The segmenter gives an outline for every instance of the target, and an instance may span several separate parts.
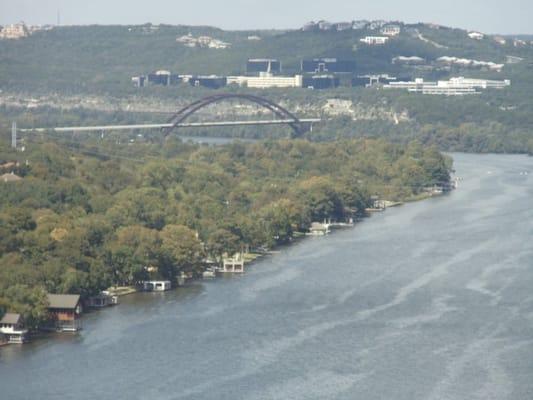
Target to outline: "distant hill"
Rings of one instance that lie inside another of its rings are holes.
[[[442,56],[452,56],[504,63],[508,54],[529,59],[533,59],[533,47],[515,48],[510,40],[506,45],[498,44],[490,35],[481,40],[474,40],[468,37],[468,31],[424,24],[408,25],[400,24],[403,32],[384,46],[364,46],[359,39],[369,35],[380,35],[379,29],[357,29],[322,31],[224,31],[217,28],[161,25],[125,26],[85,26],[57,27],[51,30],[36,32],[30,37],[18,40],[0,40],[0,88],[16,89],[81,91],[110,88],[114,90],[129,85],[131,76],[162,69],[184,74],[243,74],[247,58],[271,57],[281,59],[285,73],[298,73],[301,60],[318,57],[331,57],[356,60],[359,73],[396,73],[405,72],[405,68],[391,64],[392,57],[401,56],[418,56],[430,61]],[[189,34],[196,36],[207,36],[232,44],[229,49],[191,48],[177,42],[176,38]]]
[[[341,89],[310,92],[304,89],[262,91],[264,95],[298,108],[310,104],[314,110],[320,110],[327,98],[338,97],[350,100],[365,109],[382,110],[388,115],[407,114],[410,121],[392,125],[391,121],[348,121],[330,124],[316,134],[323,138],[338,135],[389,136],[394,140],[406,140],[415,137],[445,149],[475,151],[533,151],[533,47],[529,36],[494,36],[430,24],[405,24],[395,21],[401,32],[383,45],[370,46],[360,41],[367,36],[381,36],[385,22],[369,22],[358,25],[318,23],[304,29],[290,30],[225,31],[218,28],[162,25],[110,26],[73,26],[33,32],[29,37],[16,40],[0,40],[0,97],[19,92],[28,98],[50,94],[71,96],[89,94],[107,100],[130,98],[139,101],[156,98],[173,102],[185,102],[211,92],[184,86],[133,88],[131,76],[167,69],[177,74],[234,75],[244,74],[248,58],[276,58],[282,62],[284,75],[299,73],[301,60],[323,57],[354,61],[357,66],[354,76],[369,74],[387,74],[436,80],[459,76],[513,81],[511,87],[504,90],[488,90],[481,95],[465,98],[450,98],[419,95],[403,92],[345,87]],[[21,117],[20,112],[4,105],[4,118],[0,113],[0,128],[8,132],[9,118],[15,118],[34,123],[41,121],[86,122],[95,119],[94,110],[60,112],[46,109],[32,110]],[[502,71],[460,66],[441,66],[434,60],[444,56],[504,64]],[[125,109],[118,113],[98,114],[98,121],[128,122],[137,118]],[[408,65],[392,62],[395,57],[420,57],[424,65]],[[203,44],[198,46],[189,45],[189,36]],[[230,88],[221,90],[246,90]]]

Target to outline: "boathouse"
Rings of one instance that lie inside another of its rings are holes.
[[[95,296],[88,298],[86,303],[87,307],[94,308],[103,308],[118,304],[118,296],[114,295],[110,295],[108,292],[104,291],[99,294]]]
[[[239,253],[232,256],[234,257],[228,258],[224,258],[223,261],[223,265],[222,272],[225,273],[244,273],[244,265],[245,263],[243,254]]]
[[[327,235],[329,232],[330,234],[329,225],[325,223],[314,222],[311,224],[310,231],[310,235],[317,236],[322,236]]]
[[[0,321],[0,335],[4,335],[5,338],[8,343],[15,343],[19,344],[24,343],[27,339],[28,330],[24,326],[23,320],[21,315],[16,313],[6,313]]]
[[[80,300],[80,295],[48,294],[48,309],[50,316],[49,322],[44,328],[48,330],[54,330],[62,332],[74,332],[81,329],[81,319],[80,319],[83,309]]]
[[[144,281],[143,284],[143,289],[144,291],[153,292],[162,292],[170,290],[172,289],[171,281]]]

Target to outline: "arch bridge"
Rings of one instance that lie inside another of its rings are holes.
[[[321,118],[299,118],[282,106],[272,101],[262,97],[246,94],[233,94],[229,93],[209,96],[193,102],[175,112],[169,120],[165,123],[157,123],[125,125],[84,126],[27,128],[17,129],[16,122],[13,122],[12,131],[12,147],[17,147],[17,131],[24,132],[31,132],[35,133],[52,131],[57,133],[78,132],[94,132],[121,131],[130,131],[134,129],[160,129],[166,138],[172,132],[180,128],[189,128],[210,127],[279,125],[285,124],[290,126],[293,132],[290,138],[295,138],[301,136],[310,129],[312,129],[312,124],[321,122]],[[273,112],[279,119],[269,120],[224,121],[204,122],[186,122],[186,119],[203,108],[215,103],[232,99],[249,101]]]
[[[279,124],[287,124],[293,129],[293,135],[290,137],[298,137],[304,134],[312,122],[318,122],[320,119],[300,119],[285,108],[278,104],[265,98],[248,94],[234,94],[229,93],[225,94],[219,94],[208,96],[191,103],[177,111],[167,122],[168,126],[161,128],[165,136],[166,136],[179,127],[186,126],[185,121],[186,119],[200,110],[212,104],[227,100],[243,100],[251,102],[271,111],[280,119],[272,122]],[[251,121],[249,124],[261,125],[261,122],[267,123],[267,121]],[[241,123],[234,123],[236,125],[246,125],[244,121]],[[233,123],[228,122],[228,125]]]

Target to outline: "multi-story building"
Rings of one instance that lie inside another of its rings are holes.
[[[335,88],[339,86],[340,82],[339,78],[333,75],[316,75],[312,76],[303,76],[303,87],[311,89],[322,89]]]
[[[297,75],[293,77],[285,76],[275,76],[270,73],[261,73],[259,77],[243,76],[231,76],[227,77],[227,84],[234,84],[245,87],[262,89],[271,88],[301,88],[303,85],[303,79],[302,75]]]
[[[248,59],[246,66],[246,72],[249,74],[258,74],[264,72],[272,73],[274,74],[281,73],[282,67],[280,60],[274,59],[259,58],[257,59]]]
[[[171,73],[172,72],[164,70],[160,70],[155,72],[148,74],[147,81],[152,84],[167,86],[170,85]]]
[[[21,22],[17,24],[11,24],[4,27],[0,30],[0,39],[18,39],[26,37],[30,35],[30,31],[25,24]]]
[[[397,81],[397,78],[386,74],[376,74],[374,75],[366,75],[358,76],[352,79],[352,86],[355,87],[363,86],[364,87],[370,87],[376,85],[382,84],[382,85]]]
[[[461,77],[453,77],[448,81],[450,86],[461,87],[465,87],[483,89],[503,89],[511,85],[511,80],[493,80],[477,79]]]
[[[481,89],[502,89],[509,86],[512,83],[508,80],[500,81],[495,81],[457,77],[447,81],[427,82],[419,78],[414,81],[404,82],[391,82],[383,87],[387,89],[403,89],[413,93],[420,93],[424,94],[456,96],[461,95],[477,94]]]
[[[342,31],[351,30],[353,25],[352,26],[352,22],[338,22],[340,23],[336,23],[336,30],[338,31]]]
[[[212,89],[218,89],[223,87],[227,85],[227,78],[219,76],[212,75],[210,76],[195,76],[188,79],[188,83],[192,86],[197,87],[204,87]]]
[[[339,60],[335,58],[319,58],[311,60],[301,60],[301,72],[306,73],[352,73],[356,71],[356,65],[355,61],[349,60]]]
[[[381,20],[374,20],[376,21],[371,21],[368,26],[368,29],[372,30],[376,30],[381,28],[387,24],[387,21]]]
[[[386,44],[389,40],[390,38],[386,36],[367,36],[365,37],[360,39],[360,42],[364,43],[368,45],[382,45]]]

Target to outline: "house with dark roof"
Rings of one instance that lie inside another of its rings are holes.
[[[81,329],[82,325],[80,319],[83,309],[80,299],[80,295],[48,294],[48,309],[50,317],[49,322],[44,328],[49,330],[53,330],[63,332],[75,332]]]
[[[0,334],[4,335],[4,336],[8,343],[15,343],[19,344],[24,343],[27,339],[28,330],[24,326],[23,319],[21,315],[17,313],[6,313],[0,321]]]

